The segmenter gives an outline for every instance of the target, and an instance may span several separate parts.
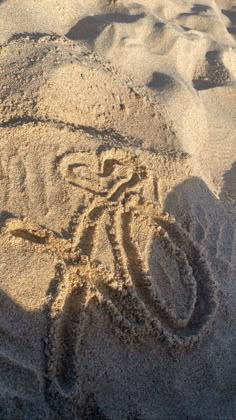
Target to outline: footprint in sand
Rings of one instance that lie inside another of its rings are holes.
[[[136,340],[148,335],[155,336],[172,348],[191,350],[210,329],[217,307],[217,297],[216,286],[204,257],[187,232],[168,214],[162,214],[160,207],[152,205],[145,197],[145,183],[152,179],[152,175],[133,153],[128,150],[113,148],[96,152],[84,151],[68,154],[59,160],[58,169],[65,180],[82,189],[92,198],[87,208],[71,220],[71,238],[66,240],[43,228],[34,225],[25,219],[21,220],[13,219],[7,222],[4,229],[5,234],[36,243],[41,251],[49,252],[54,255],[57,262],[49,296],[49,326],[46,352],[47,358],[47,372],[49,392],[68,399],[81,395],[79,375],[80,368],[79,349],[83,341],[89,305],[93,300],[103,306],[108,312],[123,337]],[[92,258],[93,248],[97,240],[96,231],[103,223],[112,251],[115,269],[111,270],[99,261]],[[146,243],[143,252],[135,235],[135,229],[146,231]]]

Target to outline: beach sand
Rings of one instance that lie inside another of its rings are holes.
[[[135,2],[128,0],[0,0],[0,361],[0,419],[146,419],[234,419],[236,411],[236,44],[236,0],[139,0]]]

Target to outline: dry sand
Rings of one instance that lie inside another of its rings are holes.
[[[0,0],[0,267],[0,419],[146,419],[234,419],[236,415],[236,43],[236,0],[140,0],[136,3],[126,0]]]

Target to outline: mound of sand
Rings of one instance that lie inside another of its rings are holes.
[[[0,267],[0,419],[80,419],[233,418],[236,407],[235,391],[236,343],[236,174],[235,167],[236,89],[235,2],[225,0],[204,2],[151,0],[134,3],[128,0],[64,1],[5,0],[0,3],[0,204]]]

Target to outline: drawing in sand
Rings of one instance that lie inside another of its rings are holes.
[[[216,286],[204,257],[185,231],[167,213],[162,214],[159,208],[144,199],[143,186],[147,178],[151,176],[135,155],[124,149],[112,148],[98,152],[84,151],[67,154],[59,160],[58,167],[65,180],[88,192],[92,197],[91,203],[87,208],[73,216],[71,239],[64,239],[47,229],[35,225],[26,219],[11,219],[7,221],[3,233],[35,243],[46,252],[50,253],[56,257],[55,275],[49,296],[49,322],[46,354],[47,358],[48,381],[50,392],[54,392],[68,399],[80,396],[79,364],[78,353],[86,325],[86,318],[90,301],[95,301],[105,308],[123,336],[128,334],[131,340],[139,340],[149,333],[173,349],[182,349],[191,350],[209,330],[217,308]],[[175,275],[179,280],[186,296],[186,304],[182,316],[178,316],[178,309],[161,294],[155,281],[155,264],[159,264],[165,278],[171,288],[176,279],[170,278],[163,262],[157,260],[160,246],[164,253],[175,259],[178,271]],[[93,260],[92,255],[98,227],[103,223],[113,251],[115,274],[99,261]],[[145,256],[141,254],[132,237],[132,222],[139,216],[149,231]],[[92,170],[88,163],[95,159],[95,163]]]

